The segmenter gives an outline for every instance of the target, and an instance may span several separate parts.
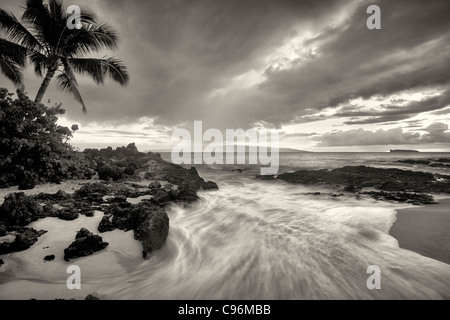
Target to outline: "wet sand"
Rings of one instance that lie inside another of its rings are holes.
[[[423,207],[400,209],[397,210],[397,219],[389,233],[398,240],[400,247],[406,249],[414,251],[424,256],[428,257],[450,264],[450,199],[441,199],[437,205],[428,205]]]

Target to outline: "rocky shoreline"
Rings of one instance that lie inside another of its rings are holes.
[[[356,197],[366,195],[378,200],[388,201],[400,203],[407,203],[416,205],[431,204],[437,203],[431,194],[437,194],[441,193],[450,194],[450,175],[433,174],[426,172],[414,171],[389,168],[379,168],[363,166],[345,166],[345,167],[333,169],[309,170],[300,170],[293,172],[286,172],[278,175],[264,176],[259,175],[255,178],[265,180],[280,180],[294,184],[313,185],[319,185],[331,187],[339,191],[350,193],[354,193]]]
[[[109,148],[98,150],[90,150],[86,152],[97,166],[98,180],[84,184],[72,194],[60,190],[54,194],[42,193],[27,196],[24,192],[9,193],[0,207],[0,255],[26,250],[31,247],[46,230],[35,230],[26,226],[39,219],[53,217],[68,221],[76,220],[80,215],[92,217],[95,211],[102,211],[104,215],[96,230],[101,233],[118,229],[126,231],[133,230],[135,239],[142,243],[142,254],[144,258],[154,250],[158,249],[165,243],[169,229],[169,219],[165,207],[171,203],[190,203],[198,200],[197,191],[202,190],[218,190],[217,184],[211,181],[204,181],[194,167],[188,169],[165,161],[156,153],[140,153],[133,143],[128,146],[115,149]],[[93,235],[91,231],[81,228],[74,237],[74,241],[64,251],[64,257],[66,261],[89,255],[106,247],[108,243],[102,241],[101,236]],[[53,261],[54,255],[47,255],[44,261]]]

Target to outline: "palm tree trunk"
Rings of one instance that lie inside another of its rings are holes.
[[[40,103],[49,85],[49,84],[57,69],[57,67],[49,67],[46,75],[41,85],[37,94],[34,102],[36,103]]]

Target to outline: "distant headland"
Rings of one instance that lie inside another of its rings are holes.
[[[416,150],[412,150],[396,149],[391,149],[390,152],[393,153],[417,153],[420,151]]]

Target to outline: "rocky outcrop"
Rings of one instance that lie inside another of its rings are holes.
[[[218,190],[219,188],[217,184],[215,182],[211,181],[208,181],[203,184],[202,189],[207,190]]]
[[[116,228],[112,223],[112,215],[104,215],[102,218],[101,222],[100,222],[98,227],[98,231],[102,233],[114,230]]]
[[[0,207],[0,224],[7,226],[9,225],[24,226],[32,222],[37,220],[43,216],[42,208],[36,200],[31,197],[27,196],[22,192],[8,194],[5,198],[4,203]]]
[[[164,243],[168,235],[169,225],[169,219],[165,210],[149,201],[145,201],[138,204],[133,204],[126,202],[112,204],[105,209],[105,215],[99,225],[98,230],[101,232],[110,231],[116,228],[126,231],[130,230],[134,230],[134,237],[142,243],[143,247],[143,255],[145,257],[149,253],[161,247]]]
[[[362,192],[358,194],[364,194],[368,195],[377,200],[391,201],[396,202],[403,203],[407,203],[415,205],[432,204],[437,204],[433,197],[427,194],[414,193],[402,192],[395,192],[393,193],[381,191],[382,192],[372,191],[367,192]]]
[[[450,168],[450,164],[446,164],[446,163],[450,163],[450,159],[444,158],[440,158],[438,159],[430,159],[426,160],[422,159],[412,159],[398,160],[397,162],[401,163],[412,164],[427,165],[425,166],[435,167]]]
[[[407,191],[420,193],[425,192],[446,192],[450,193],[450,176],[439,176],[440,181],[436,179],[434,175],[430,173],[388,168],[377,168],[362,166],[348,166],[329,170],[325,169],[321,170],[301,170],[290,173],[284,173],[277,176],[278,179],[293,183],[339,186],[348,186],[352,185],[357,188],[366,187],[373,187],[381,190],[392,191]]]
[[[75,191],[74,198],[78,200],[82,200],[94,204],[101,204],[104,202],[103,197],[108,194],[112,192],[111,188],[107,184],[96,182],[98,183],[91,183],[85,184],[79,189]]]
[[[281,174],[277,176],[256,176],[260,179],[279,179],[287,182],[311,185],[322,185],[331,186],[349,192],[358,192],[364,188],[376,188],[384,192],[365,192],[370,196],[376,199],[417,204],[428,204],[435,203],[434,199],[426,193],[450,193],[450,176],[436,175],[426,172],[421,172],[389,168],[377,168],[362,166],[347,166],[343,168],[315,170],[302,170]]]
[[[163,159],[154,154],[148,153],[149,158],[147,171],[145,175],[145,178],[154,180],[167,181],[173,184],[178,185],[187,184],[191,190],[196,191],[203,189],[218,189],[218,186],[213,182],[209,181],[207,182],[199,176],[197,169],[194,167],[187,169],[175,164],[164,161]]]
[[[32,246],[39,239],[37,238],[48,231],[43,230],[37,231],[33,228],[15,227],[10,227],[8,234],[10,241],[7,240],[0,243],[0,255],[25,250]]]
[[[398,160],[399,163],[416,164],[429,165],[430,163],[430,161],[428,160],[412,159],[407,159],[405,160]]]
[[[68,248],[64,249],[64,260],[67,261],[81,257],[87,256],[92,254],[105,248],[108,244],[107,242],[103,242],[102,236],[95,235],[85,228],[81,228],[76,234],[75,241],[70,244]]]
[[[109,181],[86,183],[72,195],[60,190],[54,194],[43,193],[33,196],[27,196],[23,193],[9,194],[0,208],[0,236],[9,236],[10,241],[4,241],[1,245],[4,252],[23,250],[35,242],[40,233],[32,229],[22,228],[30,223],[44,217],[55,217],[68,221],[77,219],[80,215],[93,216],[96,209],[105,213],[98,227],[98,232],[107,232],[116,229],[133,230],[135,238],[142,243],[144,256],[162,246],[168,236],[169,220],[164,207],[172,202],[181,202],[188,203],[198,200],[197,191],[202,190],[218,190],[216,182],[206,181],[200,177],[195,166],[189,169],[164,161],[159,154],[139,152],[134,144],[112,150],[110,147],[101,150],[91,149],[85,150],[84,155],[96,164],[100,179]],[[90,254],[107,246],[99,236],[95,236],[85,230],[81,230],[74,241],[65,251],[65,261]],[[139,183],[116,182],[124,178],[132,178],[134,182],[142,181],[142,177],[154,180],[146,187]],[[127,203],[127,198],[135,198],[149,194],[151,198],[136,204]],[[159,181],[170,182],[163,187]]]

